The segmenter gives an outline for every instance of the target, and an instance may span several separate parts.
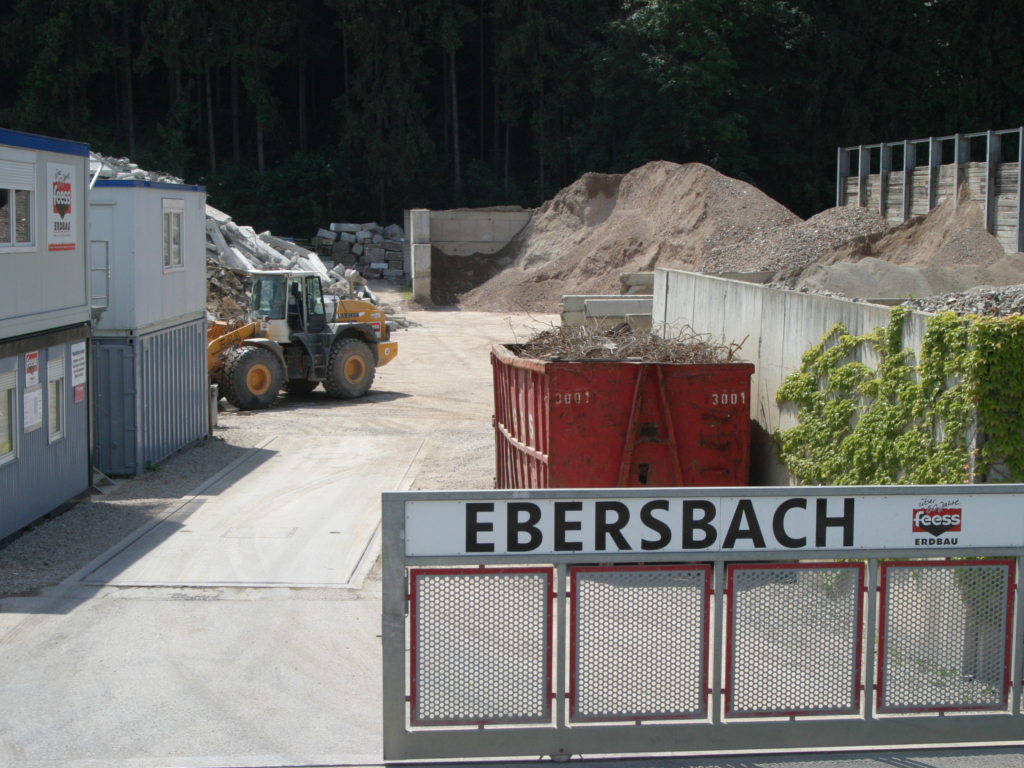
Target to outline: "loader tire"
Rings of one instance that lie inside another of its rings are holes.
[[[324,386],[329,396],[336,399],[353,399],[365,395],[374,382],[376,362],[370,349],[363,341],[353,338],[344,338],[336,341],[331,349],[328,361],[327,374]]]
[[[312,393],[317,387],[320,382],[298,379],[291,379],[283,385],[284,391],[292,395],[306,395]]]
[[[241,410],[253,410],[264,409],[273,404],[282,386],[283,374],[279,361],[271,351],[255,346],[244,346],[234,349],[228,354],[220,379],[221,390],[228,402]]]

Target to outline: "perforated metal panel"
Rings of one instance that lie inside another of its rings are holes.
[[[878,712],[917,712],[963,710],[1005,710],[1009,685],[1011,593],[1013,560],[883,562],[881,580],[882,594],[879,623]]]
[[[412,627],[411,664],[411,724],[415,726],[530,723],[546,723],[551,721],[551,616],[553,572],[551,568],[510,568],[506,569],[414,569],[410,572]]]
[[[571,569],[572,616],[570,720],[577,721],[646,720],[704,717],[707,709],[708,609],[711,566],[582,567]]]
[[[803,714],[854,714],[859,712],[864,563],[822,563],[774,565],[735,565],[728,568],[729,598],[727,648],[727,715],[731,717],[758,717]]]

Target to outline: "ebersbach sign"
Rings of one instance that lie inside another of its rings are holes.
[[[955,547],[1024,547],[1024,495],[963,492],[960,488],[947,495],[788,495],[768,496],[710,495],[704,498],[674,497],[669,490],[663,498],[616,498],[612,490],[606,499],[523,498],[523,492],[508,492],[508,498],[459,501],[429,500],[406,501],[406,556],[437,556],[521,554],[655,552],[899,549],[920,548],[935,551]]]

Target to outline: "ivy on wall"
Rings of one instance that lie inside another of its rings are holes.
[[[891,311],[889,325],[860,336],[852,336],[838,323],[804,356],[800,370],[788,376],[776,396],[778,403],[796,406],[798,426],[776,433],[780,459],[800,482],[807,484],[944,484],[968,482],[998,466],[1005,478],[1024,478],[1024,316],[991,319],[944,313],[929,319],[918,360],[902,346],[903,327],[910,309],[898,306]],[[875,369],[858,360],[867,344],[880,358]],[[973,450],[972,437],[979,423],[984,436],[980,450]]]

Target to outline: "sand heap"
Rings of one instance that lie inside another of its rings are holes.
[[[957,204],[949,198],[925,216],[920,216],[882,232],[854,238],[825,255],[816,263],[801,269],[792,269],[781,272],[776,279],[789,287],[817,292],[835,293],[858,298],[901,298],[930,296],[957,292],[977,286],[1001,286],[1024,282],[1024,255],[1005,253],[997,238],[985,230],[983,209],[976,203],[968,201]]]
[[[511,266],[461,297],[462,308],[495,311],[557,311],[563,294],[618,294],[620,272],[651,271],[655,266],[701,271],[708,253],[742,243],[764,233],[801,222],[797,215],[749,184],[725,176],[702,164],[682,165],[662,161],[652,162],[624,175],[588,173],[544,204],[525,227],[495,258],[509,258]]]

